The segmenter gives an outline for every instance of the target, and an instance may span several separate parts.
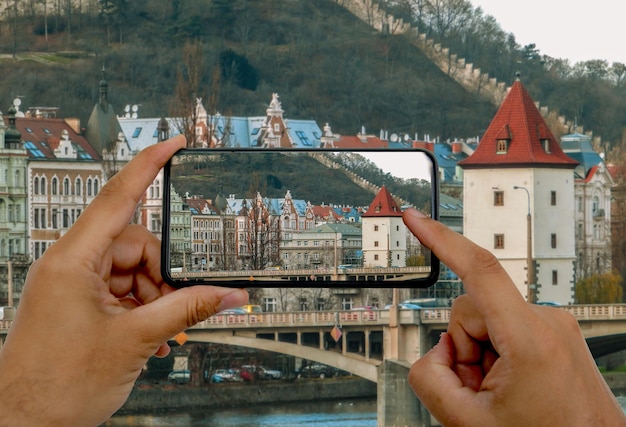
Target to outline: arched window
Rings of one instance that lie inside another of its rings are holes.
[[[70,182],[69,178],[65,177],[63,183],[63,195],[67,195],[66,196],[70,195]]]
[[[21,185],[21,181],[20,172],[21,171],[17,170],[14,173],[14,181],[13,185],[17,187]]]
[[[99,192],[99,181],[96,177],[93,182],[93,192],[94,196],[98,194]]]
[[[40,184],[40,194],[44,195],[47,194],[46,183],[46,179],[45,177],[41,177]]]
[[[81,196],[82,194],[82,181],[80,177],[77,177],[75,183],[75,193],[77,196]]]
[[[52,184],[51,182],[52,190],[52,195],[58,195],[58,180],[55,176],[53,179],[52,177]]]
[[[40,194],[39,193],[40,188],[39,185],[39,178],[37,177],[35,177],[33,181],[33,193],[36,195]]]
[[[87,196],[91,196],[93,195],[92,190],[92,179],[90,178],[88,178],[86,186],[87,190]]]

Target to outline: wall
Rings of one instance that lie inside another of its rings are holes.
[[[375,383],[359,378],[347,378],[343,377],[337,379],[287,381],[273,382],[268,381],[255,384],[213,384],[209,386],[198,388],[169,384],[155,385],[137,384],[124,406],[119,410],[117,414],[144,413],[234,407],[268,403],[292,402],[301,401],[313,401],[323,399],[333,399],[371,397],[375,397],[377,388]]]

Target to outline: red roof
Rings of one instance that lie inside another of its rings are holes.
[[[315,205],[311,208],[313,209],[313,213],[316,217],[328,219],[332,216],[335,220],[338,220],[342,217],[336,213],[332,207],[328,206],[323,206]]]
[[[72,126],[63,119],[49,118],[16,118],[16,128],[20,133],[30,157],[35,159],[39,158],[56,159],[54,151],[59,145],[63,131],[67,131],[69,140],[71,141],[79,153],[79,160],[100,160],[101,156],[87,140],[85,137],[75,131]]]
[[[361,217],[401,217],[402,215],[401,209],[393,199],[391,195],[384,185],[380,190],[370,205],[367,211]]]
[[[457,163],[464,168],[503,167],[533,167],[574,168],[578,163],[564,153],[542,117],[533,100],[519,80],[513,84],[510,91],[497,112],[474,153],[466,159]],[[498,141],[506,141],[507,145],[506,150],[498,152]],[[548,150],[544,147],[547,143]]]
[[[338,140],[334,142],[334,148],[388,148],[388,142],[374,136],[341,136]]]

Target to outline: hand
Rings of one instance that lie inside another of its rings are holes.
[[[116,411],[126,400],[147,359],[154,354],[164,357],[169,351],[167,339],[221,310],[247,304],[246,291],[219,287],[200,286],[175,290],[163,283],[160,272],[160,242],[142,226],[128,224],[139,200],[160,169],[174,152],[185,146],[185,137],[176,137],[170,140],[147,148],[106,184],[67,234],[45,252],[44,256],[33,264],[27,278],[17,313],[0,355],[0,401],[2,405],[0,425],[42,425],[83,426],[100,424]]]
[[[575,319],[564,310],[527,304],[495,256],[437,222],[426,218],[415,210],[407,210],[403,220],[412,232],[461,278],[467,294],[454,300],[447,334],[443,333],[438,344],[411,367],[409,383],[424,405],[445,426],[620,426],[626,424],[623,412],[598,370],[590,353]]]

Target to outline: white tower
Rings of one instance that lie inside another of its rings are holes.
[[[473,155],[458,164],[464,169],[464,234],[471,240],[494,253],[524,296],[530,297],[533,302],[554,301],[564,304],[573,302],[574,293],[575,235],[574,194],[574,169],[577,163],[563,152],[537,109],[534,102],[518,79],[503,102]]]

